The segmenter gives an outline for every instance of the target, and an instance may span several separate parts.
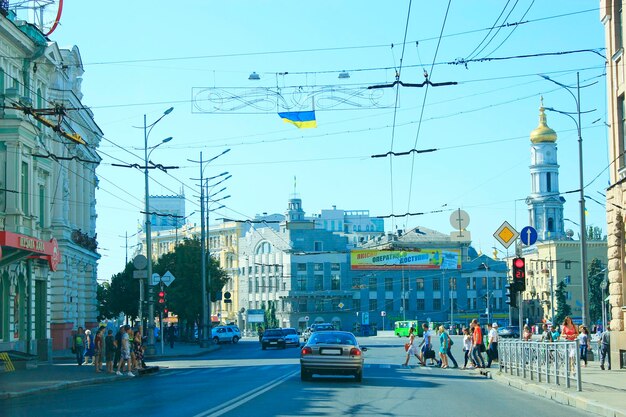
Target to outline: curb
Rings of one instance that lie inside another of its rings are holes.
[[[157,360],[179,358],[194,357],[198,357],[222,348],[218,345],[211,345],[211,347],[205,349],[205,350],[193,353],[183,354],[171,354],[163,355],[145,356],[145,359],[150,360]],[[61,363],[71,361],[75,361],[76,359],[74,356],[68,357],[59,356],[52,359],[52,363]]]
[[[106,376],[74,381],[64,382],[53,385],[40,387],[18,392],[0,392],[0,399],[4,399],[17,398],[40,393],[61,390],[78,386],[93,385],[123,379],[116,375],[109,376]]]
[[[626,408],[622,409],[617,409],[606,405],[586,397],[585,395],[578,392],[569,392],[555,389],[550,386],[539,385],[523,379],[512,378],[503,374],[499,370],[494,372],[488,372],[488,377],[493,380],[501,384],[523,391],[566,405],[595,414],[610,417],[626,417]]]

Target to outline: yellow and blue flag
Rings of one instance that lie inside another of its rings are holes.
[[[316,128],[317,124],[315,116],[315,111],[314,110],[310,111],[283,112],[277,113],[283,120],[283,121],[287,123],[291,123],[299,128]]]

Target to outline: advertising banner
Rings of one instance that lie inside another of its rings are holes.
[[[413,249],[411,250],[353,250],[350,255],[351,259],[351,270],[388,270],[392,269],[419,270],[430,270],[461,269],[461,254],[460,250],[454,249]]]

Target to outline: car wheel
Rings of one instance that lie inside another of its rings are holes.
[[[215,344],[219,344],[219,339],[218,337],[214,337],[213,340]]]
[[[232,339],[232,343],[236,344],[238,342],[239,338],[236,336],[235,335]]]
[[[362,382],[362,378],[363,374],[362,370],[363,369],[359,370],[355,373],[355,378],[356,382]]]
[[[301,368],[301,381],[309,381],[311,380],[311,376],[310,372],[305,370]]]
[[[262,345],[262,350],[266,350],[266,346],[264,345]]]
[[[286,344],[282,344],[282,348],[281,346],[282,349],[286,349]]]

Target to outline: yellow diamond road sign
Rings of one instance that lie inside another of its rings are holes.
[[[509,223],[505,221],[498,229],[493,235],[506,249],[518,238],[519,234]]]

